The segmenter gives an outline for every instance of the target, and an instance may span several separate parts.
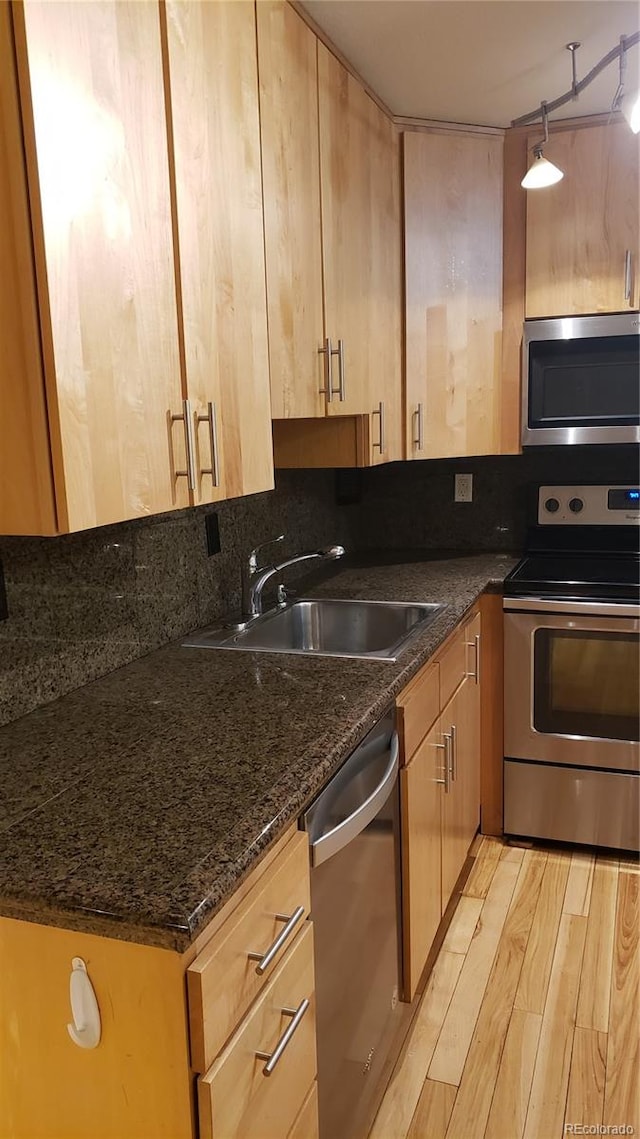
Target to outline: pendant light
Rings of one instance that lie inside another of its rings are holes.
[[[541,105],[542,121],[544,132],[544,138],[533,147],[534,158],[532,163],[521,182],[521,186],[527,190],[537,189],[547,187],[560,181],[564,175],[558,167],[544,157],[543,146],[549,141],[548,128],[547,103],[543,101]]]

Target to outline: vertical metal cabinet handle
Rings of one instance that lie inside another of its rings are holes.
[[[452,781],[455,781],[457,777],[457,729],[455,724],[452,724],[450,732],[451,744],[450,748],[451,770],[451,777]]]
[[[414,437],[413,444],[416,450],[421,451],[423,450],[423,406],[422,402],[419,402],[414,413],[414,417],[417,421],[417,437]]]
[[[372,415],[378,415],[380,422],[380,429],[379,442],[372,443],[372,448],[378,448],[381,454],[383,454],[385,450],[385,423],[384,402],[380,401],[377,409],[372,412]]]
[[[175,470],[176,477],[186,477],[188,481],[188,488],[195,492],[196,487],[195,468],[196,470],[195,457],[195,451],[193,433],[193,425],[190,400],[186,398],[183,402],[183,410],[182,414],[171,415],[171,422],[183,421],[185,430],[186,461],[187,465],[187,470]]]
[[[345,379],[345,362],[344,341],[339,338],[337,351],[339,370],[339,384],[338,393],[340,401],[345,401],[346,380]]]
[[[276,920],[286,922],[285,927],[278,936],[264,953],[254,952],[248,952],[248,957],[259,962],[255,969],[256,975],[262,975],[272,962],[293,932],[296,925],[304,915],[305,911],[303,906],[298,906],[292,915],[275,914]]]
[[[219,478],[218,453],[217,430],[217,421],[216,408],[214,402],[208,402],[206,415],[197,414],[196,419],[198,423],[203,422],[207,422],[209,427],[209,436],[211,456],[211,468],[200,468],[200,475],[212,475],[212,482],[214,487],[219,487],[220,483]]]
[[[324,346],[318,349],[318,354],[324,355],[324,370],[325,384],[324,388],[319,389],[320,394],[325,394],[327,398],[327,402],[332,402],[334,393],[332,379],[332,356],[336,353],[332,348],[332,343],[329,338],[325,338]]]
[[[445,754],[444,759],[444,779],[435,779],[435,783],[444,785],[446,795],[450,792],[450,766],[449,757],[451,737],[448,733],[443,733],[444,744],[435,744],[435,749],[444,750]]]
[[[624,300],[629,302],[631,301],[632,287],[632,251],[627,248],[625,255],[624,284]]]
[[[480,647],[481,635],[476,633],[472,642],[465,642],[466,647],[474,649],[475,658],[474,669],[474,673],[467,673],[466,675],[470,677],[472,676],[476,685],[480,685]]]
[[[310,1004],[308,999],[304,997],[297,1009],[281,1008],[281,1014],[292,1017],[291,1022],[277,1043],[272,1053],[266,1053],[262,1051],[255,1051],[255,1057],[267,1061],[263,1069],[263,1076],[270,1076],[299,1026]]]

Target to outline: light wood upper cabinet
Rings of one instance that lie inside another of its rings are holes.
[[[344,344],[343,357],[338,357],[338,396],[328,407],[329,414],[374,413],[379,420],[372,428],[372,459],[382,452],[386,459],[400,457],[393,438],[394,399],[400,407],[400,318],[401,270],[398,146],[392,125],[356,80],[322,44],[318,44],[318,80],[320,128],[320,165],[322,192],[322,231],[325,280],[325,323],[328,337]],[[379,403],[383,403],[381,425]]]
[[[42,412],[38,413],[39,451],[31,460],[39,472],[26,479],[0,507],[3,532],[76,530],[188,504],[187,480],[175,474],[186,465],[182,426],[169,417],[182,411],[169,178],[160,31],[156,6],[105,1],[101,4],[48,4],[29,1],[12,6],[27,168],[51,454],[43,450]],[[56,521],[49,504],[39,526],[29,487],[52,465],[55,478]],[[42,400],[43,379],[31,348],[31,356],[18,381]],[[32,262],[21,227],[23,261],[16,267],[21,290],[31,273]],[[15,132],[15,104],[2,107],[6,131]],[[3,59],[12,61],[5,10],[3,14]],[[3,167],[0,180],[22,179],[22,170]],[[2,386],[17,383],[18,376],[3,374]],[[3,433],[15,432],[17,424],[3,421]]]
[[[273,488],[271,429],[255,17],[253,4],[194,0],[170,0],[166,5],[169,83],[176,187],[180,286],[186,366],[186,387],[194,419],[196,504]]]
[[[563,171],[565,176],[559,183],[536,192],[528,192],[526,200],[526,318],[623,311],[638,308],[640,301],[639,231],[640,223],[639,142],[625,122],[552,133],[544,154]]]
[[[368,465],[401,457],[401,237],[399,143],[394,126],[358,82],[320,42],[289,5],[278,0],[262,0],[257,6],[272,401],[274,419],[305,419],[307,426],[277,423],[275,433],[277,459],[287,453],[286,465],[303,465],[296,456],[323,466],[323,454],[349,451],[354,457],[348,464]],[[341,428],[308,426],[310,419],[363,417],[353,434],[353,445],[345,447]]]
[[[324,416],[325,411],[324,374],[321,349],[324,328],[320,199],[317,69],[317,38],[304,22],[283,0],[260,0],[257,6],[266,257],[272,402],[272,412],[274,419]]]
[[[502,453],[519,449],[515,429],[511,446],[503,436],[501,378],[502,281],[502,140],[500,136],[438,132],[404,133],[404,157],[406,316],[406,453],[408,458],[452,457]]]

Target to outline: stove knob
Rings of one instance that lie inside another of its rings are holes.
[[[569,508],[573,514],[578,514],[583,510],[584,504],[583,500],[579,498],[572,498],[569,503]]]
[[[545,510],[550,513],[554,513],[559,510],[560,504],[557,498],[551,497],[546,500],[544,504]]]

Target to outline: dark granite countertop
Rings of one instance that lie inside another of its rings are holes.
[[[378,565],[346,565],[312,591],[317,595],[442,602],[446,607],[394,662],[185,649],[175,642],[0,729],[0,768],[3,792],[0,804],[0,914],[183,951],[276,838],[291,823],[382,712],[443,641],[483,590],[499,587],[515,561],[507,555],[486,555],[425,560],[419,555],[378,559]]]

